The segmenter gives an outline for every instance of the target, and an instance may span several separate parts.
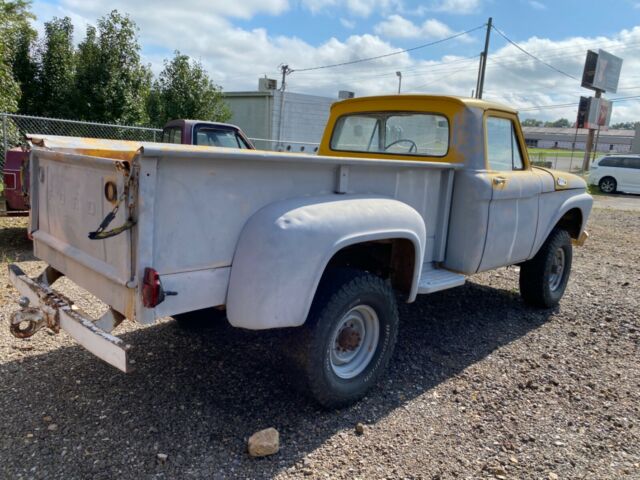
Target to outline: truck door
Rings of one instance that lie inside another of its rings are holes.
[[[479,271],[487,270],[524,261],[528,258],[532,249],[537,227],[539,196],[541,192],[541,182],[532,172],[522,151],[524,144],[515,115],[488,112],[485,117],[486,153],[485,158],[492,189],[485,246]]]

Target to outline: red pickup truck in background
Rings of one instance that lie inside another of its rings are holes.
[[[190,144],[245,149],[255,149],[254,145],[239,127],[229,124],[196,120],[179,119],[170,121],[163,127],[162,143]],[[3,170],[4,192],[7,213],[14,214],[26,213],[29,209],[28,202],[28,176],[22,173],[27,170],[22,168],[28,162],[28,153],[18,146],[7,151]]]

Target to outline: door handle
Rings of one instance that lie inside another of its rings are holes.
[[[502,185],[506,184],[507,180],[507,178],[506,177],[498,176],[499,177],[494,177],[493,180],[494,185]]]

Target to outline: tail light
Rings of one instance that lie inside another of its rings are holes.
[[[16,175],[15,173],[11,173],[5,172],[4,175],[4,185],[6,190],[14,190],[16,187]]]
[[[142,288],[142,299],[144,307],[153,308],[165,300],[165,295],[158,272],[151,268],[147,267],[144,271],[144,276]]]

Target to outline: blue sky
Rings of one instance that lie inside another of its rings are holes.
[[[34,11],[38,13],[37,26],[54,16],[70,15],[76,26],[76,41],[80,40],[87,25],[114,8],[129,13],[139,26],[143,58],[158,73],[164,60],[176,49],[200,60],[216,82],[229,91],[256,89],[258,76],[277,77],[279,64],[287,63],[294,69],[337,63],[394,52],[441,39],[483,25],[491,15],[496,27],[521,46],[569,75],[563,75],[528,57],[493,32],[487,73],[485,97],[520,108],[523,115],[541,118],[575,117],[575,108],[554,106],[578,101],[579,95],[590,95],[571,76],[580,77],[587,48],[602,48],[624,58],[620,92],[607,94],[609,98],[640,95],[640,0],[585,1],[561,0],[246,0],[227,1],[195,0],[169,1],[113,0],[107,4],[98,0],[43,0],[34,2]],[[390,93],[397,89],[396,71],[403,71],[403,91],[469,95],[475,84],[478,54],[483,47],[484,30],[477,31],[434,46],[355,65],[309,72],[293,72],[288,79],[289,89],[303,93],[334,97],[339,89],[353,90],[359,95]],[[630,99],[616,102],[612,121],[640,120],[640,101]]]

